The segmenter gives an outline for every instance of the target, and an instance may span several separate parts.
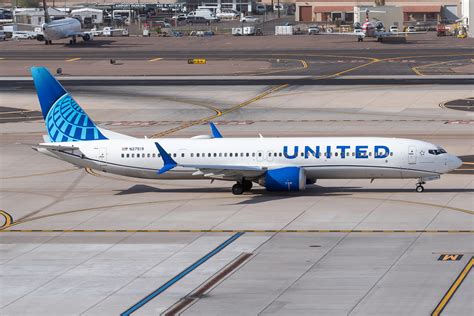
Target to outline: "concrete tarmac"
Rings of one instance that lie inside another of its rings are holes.
[[[185,315],[324,314],[337,315],[428,314],[441,309],[444,315],[468,315],[474,313],[472,272],[462,273],[471,263],[474,250],[474,180],[472,173],[474,113],[449,109],[442,106],[448,100],[474,98],[473,89],[469,85],[273,86],[130,86],[70,85],[70,92],[95,121],[105,128],[133,136],[188,137],[210,133],[206,121],[211,117],[225,137],[292,136],[377,136],[414,138],[432,142],[465,159],[464,171],[445,175],[439,181],[427,182],[424,193],[415,193],[415,180],[326,180],[297,193],[270,193],[259,187],[239,197],[230,193],[230,183],[215,181],[154,181],[121,177],[95,171],[79,169],[31,150],[31,145],[40,142],[45,130],[41,117],[35,118],[39,107],[35,94],[29,89],[0,90],[1,104],[10,108],[0,112],[1,139],[0,192],[0,225],[9,224],[0,231],[0,314],[5,315],[102,315],[119,314],[135,308],[133,315],[148,315],[181,313]],[[17,113],[32,113],[22,121]]]

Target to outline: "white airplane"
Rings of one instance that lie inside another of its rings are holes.
[[[212,136],[199,136],[188,139],[174,138],[141,139],[120,134],[98,127],[45,67],[33,67],[31,70],[48,133],[44,138],[45,142],[37,145],[34,149],[49,156],[63,160],[79,167],[90,168],[113,174],[148,179],[216,179],[236,182],[232,188],[233,194],[240,194],[251,189],[253,183],[258,183],[270,191],[297,191],[305,189],[306,185],[315,183],[319,179],[357,179],[418,178],[416,191],[422,192],[425,181],[439,179],[441,175],[462,166],[461,160],[438,146],[423,141],[406,139],[370,137],[271,138],[224,138],[211,122]]]
[[[43,34],[39,34],[36,39],[39,41],[44,41],[46,45],[52,44],[52,41],[55,40],[67,38],[71,38],[70,44],[75,44],[78,37],[82,37],[83,41],[88,41],[92,39],[92,36],[90,32],[83,32],[81,22],[74,18],[69,18],[67,17],[62,19],[51,21],[48,13],[46,4],[46,0],[43,0],[43,7],[45,14],[45,22],[41,26]]]
[[[369,37],[377,39],[378,42],[383,42],[384,39],[388,38],[405,37],[409,34],[413,35],[416,34],[424,34],[427,32],[399,32],[385,31],[385,27],[381,21],[377,21],[373,22],[369,20],[369,12],[374,12],[385,13],[385,11],[375,11],[367,9],[365,11],[366,15],[366,19],[364,24],[360,27],[360,23],[356,23],[354,32],[328,33],[324,34],[331,35],[340,35],[357,36],[358,42],[363,42],[365,37]]]

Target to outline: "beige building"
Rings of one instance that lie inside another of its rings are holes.
[[[334,22],[339,21],[347,23],[354,23],[354,7],[359,7],[374,6],[374,1],[335,0],[297,0],[296,5],[295,20],[305,22]],[[436,22],[444,19],[453,20],[457,19],[461,14],[461,0],[385,0],[386,6],[398,6],[402,8],[404,22],[408,23],[416,21],[429,21]]]

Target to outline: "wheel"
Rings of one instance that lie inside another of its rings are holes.
[[[251,190],[251,189],[253,185],[254,184],[250,181],[248,180],[244,180],[243,179],[242,184],[244,191],[247,191]]]
[[[424,191],[424,187],[421,185],[417,185],[416,190],[419,194],[420,193]]]
[[[244,189],[242,185],[243,184],[237,183],[233,185],[232,189],[232,193],[235,195],[241,195],[244,191]]]

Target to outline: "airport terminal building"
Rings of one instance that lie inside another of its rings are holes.
[[[375,1],[357,1],[351,0],[347,1],[321,0],[310,0],[300,1],[296,0],[296,5],[295,20],[302,22],[333,22],[340,21],[346,24],[354,22],[354,7],[372,7]],[[436,23],[442,20],[457,20],[461,14],[461,0],[385,0],[385,6],[396,6],[401,7],[403,14],[403,22],[406,24],[419,21]]]

